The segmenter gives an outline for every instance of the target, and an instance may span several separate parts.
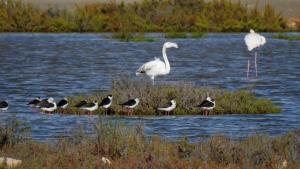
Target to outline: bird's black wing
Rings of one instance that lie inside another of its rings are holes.
[[[172,102],[170,101],[164,106],[167,107],[171,107],[172,106]]]
[[[0,108],[4,108],[8,107],[8,102],[4,101],[1,101],[0,104]]]
[[[107,105],[112,101],[108,98],[104,98],[101,102],[99,106],[102,106]]]
[[[40,105],[39,106],[43,108],[49,108],[54,107],[54,104],[52,103],[46,102],[42,102],[38,104]]]
[[[35,99],[31,101],[26,105],[36,105],[41,101],[39,100]]]
[[[131,99],[119,105],[126,106],[131,106],[137,103],[136,102],[134,99]]]
[[[67,100],[63,99],[59,101],[57,105],[59,107],[61,107],[67,104],[68,103]]]
[[[95,103],[91,103],[93,102],[89,103],[88,103],[82,106],[83,107],[87,108],[92,107],[96,106],[95,105]]]
[[[41,101],[36,105],[39,107],[43,107],[43,105],[49,104],[48,100],[45,100],[45,99]]]
[[[213,103],[207,100],[203,101],[200,105],[197,106],[201,108],[204,107],[212,107],[215,105]]]
[[[74,106],[78,108],[81,107],[82,107],[82,106],[87,104],[87,102],[88,101],[85,100],[81,101]]]

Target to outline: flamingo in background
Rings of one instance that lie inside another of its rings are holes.
[[[154,86],[154,80],[156,76],[166,75],[169,74],[170,70],[170,64],[167,57],[166,50],[168,48],[178,48],[178,45],[175,43],[169,42],[165,42],[163,46],[162,51],[164,62],[162,61],[158,58],[153,58],[155,59],[144,64],[136,71],[136,75],[145,74],[151,78]]]
[[[250,33],[249,33],[245,36],[244,40],[247,46],[248,50],[248,51],[252,51],[254,49],[264,45],[266,42],[266,38],[263,36],[257,33],[252,29],[251,28]],[[256,77],[258,76],[257,65],[257,53],[255,50],[255,65],[256,73]],[[248,60],[247,77],[247,79],[249,75],[250,63],[249,58]]]

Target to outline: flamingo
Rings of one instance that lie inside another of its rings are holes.
[[[168,48],[178,48],[178,45],[175,43],[169,42],[165,42],[162,49],[162,53],[164,61],[164,62],[162,61],[158,58],[153,58],[155,59],[144,64],[136,71],[136,75],[145,74],[151,78],[154,86],[154,80],[156,76],[160,76],[169,74],[170,70],[170,64],[167,57],[166,50]]]
[[[257,33],[252,29],[251,28],[250,33],[249,33],[245,36],[244,40],[248,49],[248,51],[252,51],[253,49],[258,48],[261,46],[263,46],[266,42],[266,38],[263,36]],[[256,77],[258,76],[257,65],[257,53],[255,50],[255,65],[256,73]],[[250,63],[249,58],[248,60],[247,77],[247,79],[249,75]]]

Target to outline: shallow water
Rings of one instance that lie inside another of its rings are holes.
[[[192,141],[197,141],[215,134],[222,134],[232,138],[243,138],[257,133],[269,134],[273,136],[280,135],[300,127],[299,109],[300,105],[300,41],[291,41],[271,39],[272,34],[265,34],[268,43],[258,51],[259,78],[254,78],[255,74],[253,67],[254,54],[247,51],[243,40],[244,34],[210,34],[202,39],[173,39],[169,41],[178,42],[179,48],[167,50],[171,66],[171,74],[157,79],[158,83],[173,83],[185,81],[194,83],[198,85],[225,88],[230,90],[243,89],[250,89],[260,97],[270,98],[283,108],[283,112],[279,114],[257,115],[233,115],[204,117],[200,116],[156,117],[125,118],[121,117],[107,117],[110,121],[118,120],[130,125],[140,123],[144,124],[147,135],[160,135],[170,139],[178,139],[186,136]],[[86,94],[100,90],[110,90],[111,80],[120,78],[124,73],[134,77],[134,72],[139,66],[155,57],[161,57],[161,47],[165,39],[159,38],[157,42],[133,43],[121,42],[114,40],[106,39],[105,35],[93,34],[0,34],[0,99],[6,99],[12,104],[7,112],[0,112],[0,119],[1,123],[15,115],[29,124],[32,130],[31,137],[42,141],[55,139],[61,136],[66,136],[82,125],[87,131],[91,131],[92,125],[98,117],[81,116],[69,115],[71,116],[54,115],[50,116],[38,113],[26,106],[27,102],[37,96],[44,97],[53,97],[57,100],[65,96],[75,95],[79,93]],[[250,79],[245,79],[247,58],[252,60],[252,70]],[[157,33],[149,35],[160,37]]]

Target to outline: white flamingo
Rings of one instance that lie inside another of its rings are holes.
[[[168,48],[178,48],[178,45],[175,43],[169,42],[165,42],[162,49],[162,53],[164,61],[164,62],[159,59],[160,58],[155,58],[155,59],[144,64],[136,71],[136,75],[145,74],[151,78],[153,82],[153,86],[154,84],[154,80],[156,76],[166,75],[169,74],[170,70],[170,64],[167,57],[166,50]]]
[[[257,33],[252,29],[251,28],[250,33],[247,34],[244,39],[245,42],[249,51],[252,51],[254,49],[264,45],[266,42],[266,38],[263,36]],[[258,76],[257,65],[257,52],[255,52],[255,65],[256,73],[256,77]],[[248,60],[247,77],[247,79],[249,75],[250,63],[249,58]]]

